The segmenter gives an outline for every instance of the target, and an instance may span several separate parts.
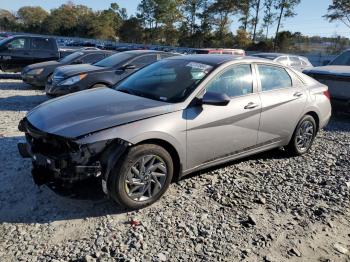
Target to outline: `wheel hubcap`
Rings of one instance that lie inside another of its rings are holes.
[[[314,128],[313,124],[309,121],[306,121],[302,123],[298,131],[296,139],[296,143],[299,150],[303,151],[307,150],[310,146],[313,139],[314,132]]]
[[[165,183],[167,175],[167,168],[164,160],[158,156],[154,155],[144,155],[134,163],[128,172],[125,183],[125,188],[128,196],[135,201],[144,201],[148,200],[158,194],[163,187]]]

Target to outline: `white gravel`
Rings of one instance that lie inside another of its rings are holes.
[[[38,188],[33,184],[30,173],[31,164],[29,160],[23,160],[17,152],[16,143],[24,140],[17,127],[19,121],[29,109],[46,100],[43,91],[34,89],[16,80],[0,80],[0,261],[207,261],[350,261],[350,187],[350,122],[349,117],[333,119],[324,131],[320,132],[310,153],[301,157],[288,158],[284,152],[277,150],[238,161],[191,176],[171,186],[168,192],[158,203],[137,212],[127,213],[103,196],[91,185],[84,185],[86,194],[68,197],[59,196],[46,187]]]

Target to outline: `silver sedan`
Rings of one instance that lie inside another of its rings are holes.
[[[331,115],[328,87],[295,70],[272,61],[254,57],[234,57],[230,55],[189,55],[162,60],[139,70],[112,88],[100,88],[83,91],[46,102],[29,112],[18,128],[26,133],[27,143],[18,145],[22,156],[33,158],[33,180],[40,184],[53,182],[65,184],[78,183],[83,179],[94,178],[102,180],[103,190],[116,201],[127,208],[140,208],[153,203],[162,196],[173,179],[177,179],[192,172],[282,146],[293,155],[302,155],[309,150],[318,131],[326,125]]]

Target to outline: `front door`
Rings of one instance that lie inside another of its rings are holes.
[[[5,67],[5,69],[10,70],[20,69],[25,66],[31,63],[32,61],[32,56],[30,48],[30,42],[28,38],[24,37],[19,37],[14,39],[7,44],[7,54],[5,57],[3,56]]]
[[[185,116],[187,120],[187,168],[190,169],[200,165],[224,158],[228,158],[235,154],[239,154],[256,146],[258,133],[261,104],[259,96],[255,91],[255,84],[250,64],[239,64],[225,69],[214,78],[206,87],[206,92],[226,93],[232,100],[225,106],[203,105],[189,107],[185,112]]]
[[[306,103],[306,93],[304,88],[300,81],[291,76],[284,68],[271,65],[257,64],[258,79],[260,79],[260,95],[262,106],[258,144],[272,143],[282,141],[288,142],[297,124],[300,119]]]

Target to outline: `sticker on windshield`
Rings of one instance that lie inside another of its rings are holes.
[[[203,70],[204,71],[210,70],[212,67],[212,66],[205,64],[194,62],[189,62],[186,66],[194,68]]]

